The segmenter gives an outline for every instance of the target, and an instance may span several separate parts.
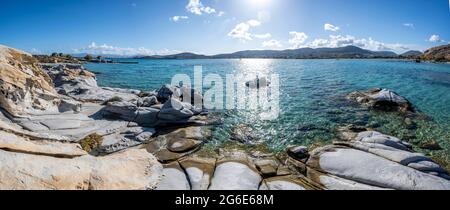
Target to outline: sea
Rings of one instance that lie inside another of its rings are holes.
[[[395,136],[413,144],[418,151],[434,157],[437,162],[450,163],[450,64],[420,63],[405,60],[347,59],[293,60],[286,59],[238,59],[172,60],[121,59],[117,61],[138,62],[137,64],[87,64],[86,67],[97,74],[99,86],[136,89],[148,91],[155,91],[164,84],[170,84],[175,74],[186,74],[193,78],[195,66],[202,66],[203,76],[210,74],[219,75],[225,79],[227,75],[279,75],[279,116],[275,119],[269,120],[261,119],[258,110],[237,109],[231,110],[210,110],[211,116],[221,120],[221,124],[213,127],[213,135],[208,144],[213,147],[232,142],[235,131],[243,128],[249,140],[248,144],[263,146],[274,151],[283,151],[290,145],[316,146],[330,143],[337,138],[337,128],[350,124],[369,127],[386,134]],[[375,87],[391,89],[407,99],[422,113],[429,117],[422,119],[414,119],[414,126],[406,125],[404,116],[394,113],[388,113],[364,109],[344,99],[349,92],[370,89]],[[443,149],[435,151],[419,148],[425,143],[437,142]],[[212,88],[207,83],[203,89]]]

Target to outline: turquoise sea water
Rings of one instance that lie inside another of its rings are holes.
[[[450,152],[450,64],[439,64],[417,63],[398,60],[280,60],[262,59],[243,59],[241,60],[136,60],[140,64],[88,64],[87,68],[98,73],[98,79],[99,85],[103,86],[151,90],[157,89],[163,84],[170,83],[173,75],[181,73],[191,75],[195,65],[202,65],[204,75],[211,73],[223,75],[256,72],[280,75],[280,116],[277,120],[269,121],[261,121],[253,111],[236,110],[219,112],[213,115],[223,118],[224,124],[214,129],[214,135],[212,144],[220,144],[229,140],[233,128],[239,125],[244,125],[253,129],[251,135],[255,137],[257,143],[263,143],[274,149],[282,149],[291,144],[310,145],[316,143],[331,142],[335,136],[335,128],[349,123],[372,127],[387,134],[395,135],[416,144],[429,141],[436,141],[446,149],[436,152],[422,151],[449,160]],[[416,120],[417,128],[411,129],[404,125],[402,117],[395,114],[380,113],[367,111],[347,102],[343,97],[348,93],[357,90],[366,90],[375,87],[389,88],[410,100],[420,111],[431,117],[431,120]]]

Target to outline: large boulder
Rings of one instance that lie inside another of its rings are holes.
[[[162,165],[151,155],[144,150],[134,149],[129,150],[109,156],[102,157],[84,156],[71,159],[63,158],[59,158],[48,156],[17,153],[0,150],[0,189],[47,190],[120,190],[154,189],[159,182],[162,175]]]
[[[257,170],[245,163],[233,161],[218,163],[213,177],[210,185],[209,190],[258,190],[262,178]]]
[[[411,103],[405,98],[390,90],[386,89],[377,88],[370,90],[364,92],[358,91],[350,93],[347,98],[369,108],[386,111],[398,111],[403,113],[414,112],[415,111]]]
[[[17,116],[49,112],[58,112],[58,106],[61,101],[53,87],[52,80],[45,72],[41,70],[36,59],[27,53],[0,45],[0,106],[12,115]]]
[[[450,190],[450,181],[437,176],[425,173],[384,158],[374,154],[355,149],[332,145],[316,149],[312,152],[311,157],[306,164],[314,170],[354,182],[377,187],[402,190]]]
[[[415,169],[426,173],[442,177],[443,178],[449,179],[450,177],[447,171],[438,164],[431,159],[420,153],[412,151],[411,147],[408,143],[404,142],[397,138],[390,136],[374,131],[368,131],[359,133],[355,140],[350,142],[338,143],[338,144],[346,146],[366,152],[371,153],[389,160]]]

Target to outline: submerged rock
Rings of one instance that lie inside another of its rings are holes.
[[[153,154],[157,157],[159,161],[163,162],[167,162],[174,161],[193,153],[209,138],[211,134],[209,129],[206,127],[198,127],[193,126],[189,127],[170,129],[161,129],[159,135],[150,141],[146,147],[147,151]]]
[[[378,89],[373,89],[368,91],[362,92],[357,91],[357,92],[350,93],[347,97],[347,99],[354,101],[364,106],[375,109],[379,110],[388,111],[398,111],[404,113],[415,112],[415,110],[410,102],[405,98],[390,90],[377,88]]]

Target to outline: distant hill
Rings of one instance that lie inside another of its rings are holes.
[[[450,62],[450,44],[448,45],[439,46],[431,48],[424,52],[424,53],[421,57],[421,59],[426,60],[428,60],[440,62]]]
[[[178,53],[180,54],[168,55],[161,55],[147,56],[139,57],[139,56],[136,58],[153,59],[204,59],[208,58],[208,56],[191,53]]]
[[[229,54],[221,54],[210,56],[194,54],[195,53],[184,53],[172,55],[160,56],[144,56],[138,58],[151,59],[228,59],[251,58],[268,58],[291,59],[316,59],[339,58],[394,58],[398,56],[396,53],[388,51],[372,51],[353,46],[346,46],[348,47],[332,48],[306,48],[283,50],[253,50],[241,51]]]
[[[411,58],[416,58],[422,55],[423,53],[420,51],[410,50],[412,51],[408,51],[400,55],[400,57]]]

